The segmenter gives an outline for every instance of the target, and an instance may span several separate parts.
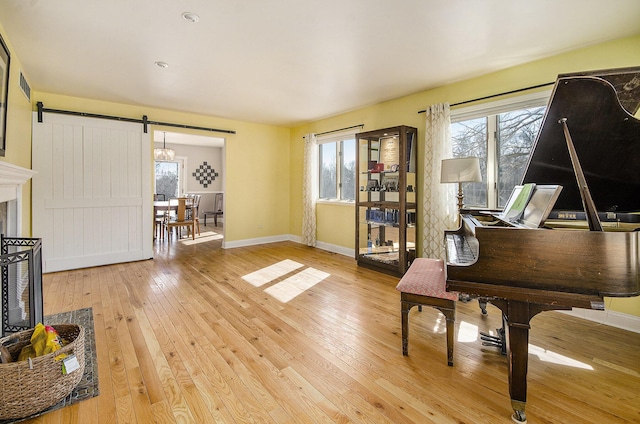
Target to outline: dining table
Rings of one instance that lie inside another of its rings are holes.
[[[177,211],[179,203],[177,198],[173,198],[173,199],[161,201],[153,201],[154,211],[154,216],[160,215],[159,211],[160,212],[165,212],[169,210],[172,211]]]

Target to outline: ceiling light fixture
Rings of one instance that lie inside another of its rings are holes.
[[[164,136],[163,141],[163,148],[155,148],[154,151],[154,156],[155,160],[162,160],[167,161],[174,160],[175,158],[175,151],[172,149],[167,149],[166,146],[166,132],[163,132]]]
[[[198,22],[200,18],[199,17],[197,14],[190,12],[185,12],[181,14],[182,18],[189,22],[194,23]]]
[[[155,64],[157,66],[161,68],[167,68],[169,67],[168,63],[160,61],[156,61]]]

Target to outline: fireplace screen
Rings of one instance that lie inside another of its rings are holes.
[[[41,239],[35,238],[17,238],[0,236],[0,263],[2,283],[2,337],[7,334],[32,328],[39,322],[43,320],[42,271]]]

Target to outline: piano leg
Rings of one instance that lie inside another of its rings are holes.
[[[528,318],[526,323],[514,321],[512,317],[503,317],[507,324],[505,327],[505,336],[507,347],[508,362],[509,388],[512,408],[514,412],[512,416],[512,420],[517,423],[527,423],[525,411],[527,389],[528,353],[528,347],[529,329]]]
[[[530,323],[531,318],[542,311],[564,309],[571,309],[570,307],[532,303],[507,299],[495,299],[490,301],[502,311],[505,331],[505,340],[507,347],[509,391],[513,410],[512,421],[521,424],[527,422],[525,411],[527,390],[528,346]]]

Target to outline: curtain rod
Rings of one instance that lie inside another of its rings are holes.
[[[145,114],[141,119],[129,118],[105,115],[82,112],[70,111],[44,108],[43,102],[37,102],[38,116],[38,122],[43,123],[43,112],[71,115],[104,119],[126,122],[139,123],[143,124],[144,129],[144,133],[148,133],[148,125],[157,125],[181,128],[207,131],[214,132],[220,132],[230,134],[236,134],[236,132],[232,130],[227,130],[181,124],[168,123],[164,122],[148,120],[147,116]]]
[[[456,103],[450,105],[451,107],[465,104],[488,99],[501,96],[520,92],[529,90],[543,87],[555,84],[555,82],[550,82],[537,85],[500,93],[478,98],[460,102]],[[427,109],[417,112],[420,113],[425,113]]]
[[[358,124],[360,125],[356,125],[339,129],[333,130],[328,131],[320,133],[317,133],[316,136],[323,135],[346,130],[355,128],[364,127],[364,124]]]
[[[316,136],[328,134],[330,133],[342,131],[355,128],[362,127],[365,125],[363,124],[358,124],[360,125],[356,125],[339,129],[333,130],[328,131],[316,134]]]

